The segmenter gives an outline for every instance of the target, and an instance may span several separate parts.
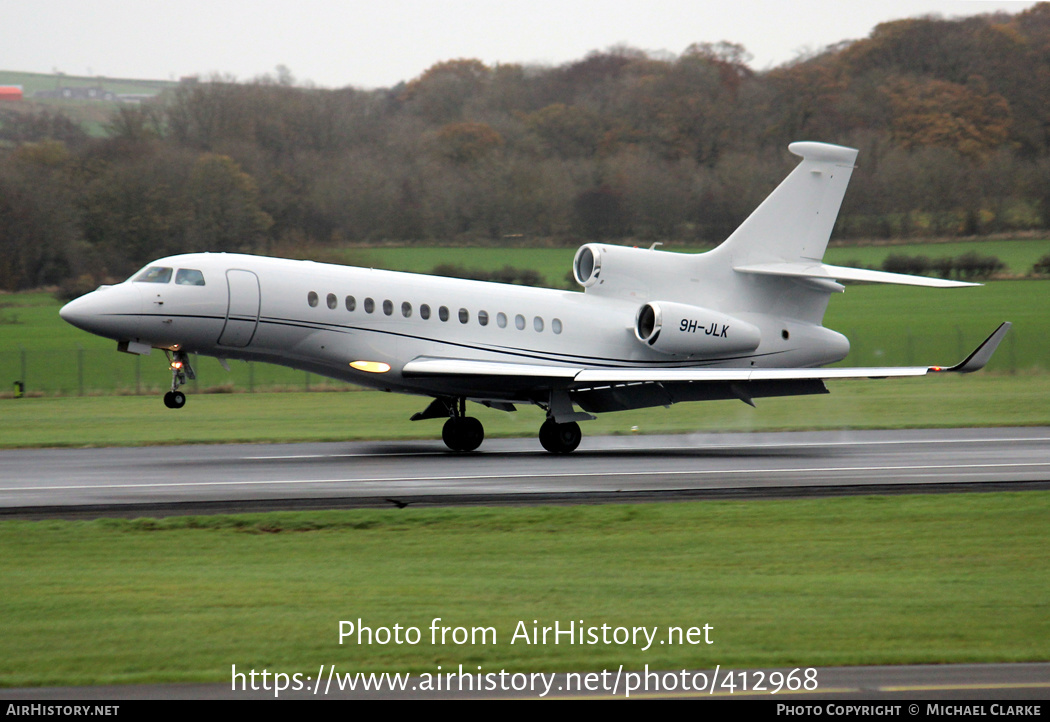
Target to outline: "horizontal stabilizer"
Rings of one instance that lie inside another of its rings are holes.
[[[973,283],[936,278],[838,266],[813,262],[797,262],[795,263],[769,263],[753,265],[735,266],[734,270],[743,273],[778,276],[839,280],[946,288],[968,287],[982,285]]]

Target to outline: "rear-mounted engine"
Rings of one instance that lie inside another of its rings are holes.
[[[639,341],[660,352],[671,355],[717,357],[752,351],[757,348],[761,340],[761,332],[753,325],[723,313],[700,307],[670,302],[650,302],[640,307],[636,317],[634,332]]]

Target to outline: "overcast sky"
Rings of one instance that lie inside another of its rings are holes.
[[[328,87],[382,88],[415,78],[438,60],[477,58],[488,64],[511,63],[558,65],[616,45],[679,54],[692,43],[727,41],[744,45],[753,57],[751,66],[759,71],[842,40],[864,38],[879,22],[934,13],[948,18],[1003,10],[1016,14],[1034,2],[967,0],[709,0],[253,0],[174,0],[0,0],[0,69],[76,75],[162,79],[219,73],[245,80],[272,73],[279,64],[289,68],[297,81]]]

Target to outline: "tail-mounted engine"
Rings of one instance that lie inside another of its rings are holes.
[[[670,302],[650,302],[640,307],[636,317],[634,331],[638,340],[657,351],[671,355],[717,357],[753,351],[761,342],[761,333],[756,326],[723,313],[700,307]]]
[[[588,243],[578,249],[573,262],[573,274],[576,280],[587,292],[607,296],[647,299],[651,297],[653,289],[658,288],[670,278],[682,273],[683,255],[650,249],[644,249],[595,243]]]

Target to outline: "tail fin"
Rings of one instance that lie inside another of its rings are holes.
[[[960,287],[981,285],[965,282],[827,265],[822,260],[859,152],[852,148],[813,142],[795,142],[788,147],[791,152],[802,157],[802,161],[724,243],[711,253],[728,259],[731,267],[742,273],[811,279],[816,282],[842,280],[936,287]]]
[[[850,148],[814,142],[795,142],[788,147],[791,152],[802,157],[802,161],[716,251],[719,255],[727,254],[733,266],[769,263],[821,262],[853,170],[858,151]]]

